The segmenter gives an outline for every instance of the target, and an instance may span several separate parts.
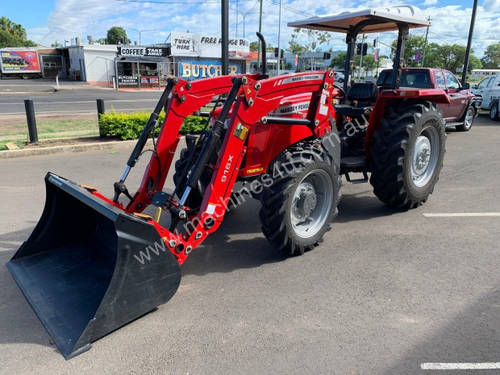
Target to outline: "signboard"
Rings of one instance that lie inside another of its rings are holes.
[[[2,72],[5,73],[28,72],[40,72],[40,66],[37,52],[32,50],[1,50],[0,54],[2,65],[1,63]]]
[[[189,56],[207,58],[221,58],[221,46],[222,40],[220,37],[216,36],[201,34],[185,33],[171,32],[171,53],[175,56]],[[245,59],[249,58],[250,52],[250,45],[248,40],[243,38],[231,38],[228,43],[229,57]]]
[[[154,85],[158,86],[159,84],[159,77],[157,76],[141,76],[140,78],[141,86],[144,85],[148,85],[152,86]]]
[[[168,48],[162,47],[155,47],[133,46],[122,46],[118,48],[118,55],[122,56],[131,57],[164,57],[168,56]]]
[[[138,86],[138,77],[136,76],[118,76],[118,84],[121,86]]]
[[[416,52],[415,59],[416,62],[420,62],[422,58],[422,53],[420,49],[419,48]]]
[[[207,60],[189,59],[187,60],[183,60],[178,62],[178,76],[183,79],[190,80],[194,80],[214,77],[222,75],[222,65],[221,61],[211,60]],[[240,65],[234,62],[230,62],[228,69],[230,75],[240,74],[242,70]]]

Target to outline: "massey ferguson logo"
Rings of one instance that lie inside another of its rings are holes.
[[[233,155],[230,155],[229,154],[228,159],[224,167],[223,174],[221,178],[221,182],[225,183],[227,181],[228,175],[229,177],[231,167],[234,157]]]

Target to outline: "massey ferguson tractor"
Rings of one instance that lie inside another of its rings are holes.
[[[370,181],[378,198],[393,208],[406,210],[417,207],[426,201],[438,180],[445,149],[445,126],[436,104],[450,102],[445,92],[438,89],[399,89],[400,63],[409,28],[428,26],[412,7],[393,7],[309,19],[292,23],[292,26],[347,33],[348,48],[344,89],[335,88],[333,71],[307,72],[268,78],[264,69],[261,73],[219,77],[190,82],[179,79],[170,79],[139,139],[120,178],[114,185],[114,197],[105,197],[93,187],[76,183],[52,173],[46,175],[46,204],[41,218],[31,235],[6,265],[63,356],[68,359],[89,349],[92,342],[167,302],[177,290],[181,277],[181,266],[192,252],[221,225],[229,208],[238,204],[239,191],[234,184],[246,186],[246,191],[261,202],[260,216],[263,233],[272,245],[290,255],[300,255],[319,244],[337,212],[342,175],[352,182]],[[350,75],[356,38],[359,33],[372,33],[399,30],[393,86],[379,91],[373,83],[351,83]],[[212,109],[206,116],[206,129],[198,136],[186,136],[186,145],[175,164],[173,158],[181,139],[179,131],[186,116],[202,111],[211,105]],[[152,156],[136,193],[130,193],[126,184],[127,177],[141,155],[149,138],[153,138]],[[164,191],[163,187],[169,171],[175,165],[175,191]],[[149,205],[155,209],[153,217],[142,213]],[[166,215],[170,218],[168,227],[160,225],[160,219]],[[162,109],[166,112],[163,124],[156,123]],[[158,125],[161,129],[157,138],[152,137]],[[353,173],[360,173],[362,177],[352,181]],[[261,37],[265,60],[265,42]],[[147,260],[139,254],[150,254]]]

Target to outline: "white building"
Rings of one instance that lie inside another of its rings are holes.
[[[471,73],[472,79],[477,79],[494,75],[500,74],[500,69],[473,69]]]
[[[117,53],[118,45],[74,45],[68,47],[69,59],[69,70],[68,74],[70,78],[77,80],[86,81],[90,84],[105,86],[111,85],[115,71],[115,60]]]

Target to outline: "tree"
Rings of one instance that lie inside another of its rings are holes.
[[[259,43],[258,41],[254,41],[250,43],[250,51],[256,51],[254,52],[258,51],[259,47]]]
[[[335,68],[339,68],[343,69],[345,66],[345,61],[347,54],[346,52],[342,52],[332,58],[330,65],[330,67]]]
[[[483,65],[483,68],[492,69],[500,69],[500,43],[496,43],[488,46],[483,58],[482,57],[481,61]]]
[[[319,51],[319,46],[325,44],[329,43],[331,39],[331,33],[314,30],[295,28],[292,34],[291,39],[289,42],[289,50],[295,54],[299,54],[305,52],[315,52]]]
[[[14,23],[6,17],[0,17],[0,48],[7,47],[29,47],[36,46],[36,43],[26,39],[26,31],[22,25]]]
[[[6,17],[1,17],[0,20],[0,29],[6,31],[12,35],[21,39],[25,40],[26,38],[26,31],[22,25],[18,24],[15,23]]]
[[[106,44],[129,44],[132,42],[131,41],[127,36],[126,32],[124,28],[119,26],[113,26],[107,31]]]
[[[363,56],[362,65],[366,70],[371,70],[376,68],[376,62],[374,56],[375,55],[369,54],[365,56]]]
[[[470,55],[469,62],[469,72],[470,72],[474,69],[481,69],[483,66],[482,61],[477,57],[473,55]]]
[[[421,63],[415,61],[415,57],[419,50],[422,55],[424,50],[425,44],[425,38],[421,36],[416,36],[410,35],[408,39],[405,44],[404,61],[412,60],[410,66],[417,66]],[[394,51],[397,47],[397,39],[392,42],[392,47]],[[426,58],[427,61],[427,55]]]

